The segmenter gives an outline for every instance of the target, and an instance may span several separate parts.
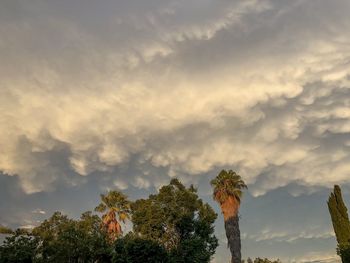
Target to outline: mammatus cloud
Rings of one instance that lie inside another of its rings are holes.
[[[314,187],[349,182],[350,112],[350,69],[349,3],[345,0],[333,5],[325,1],[229,1],[154,1],[144,5],[141,1],[109,3],[103,7],[92,2],[79,4],[79,9],[62,5],[54,1],[25,3],[20,1],[5,1],[1,13],[14,15],[2,15],[0,29],[2,37],[0,44],[0,139],[0,169],[10,175],[18,174],[25,192],[49,191],[62,183],[74,185],[84,181],[85,176],[96,173],[117,175],[114,182],[119,189],[125,189],[130,185],[140,188],[158,187],[170,177],[178,176],[186,182],[197,182],[202,174],[215,173],[222,167],[234,168],[243,175],[255,195],[295,182],[299,184]],[[132,166],[135,174],[124,174],[119,171]]]

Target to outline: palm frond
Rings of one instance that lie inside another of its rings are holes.
[[[106,211],[107,208],[105,204],[104,203],[100,203],[94,210],[97,212],[98,212],[102,213]]]
[[[95,209],[95,211],[103,213],[102,218],[103,226],[107,231],[111,240],[115,240],[116,237],[122,234],[122,231],[120,223],[118,221],[125,223],[126,220],[130,219],[131,209],[131,204],[126,195],[117,191],[110,191],[105,195],[101,194],[101,203]]]
[[[222,170],[218,175],[217,177],[212,180],[210,182],[213,188],[213,199],[221,203],[225,201],[229,196],[233,196],[234,197],[239,201],[241,200],[242,194],[242,189],[246,189],[248,187],[247,186],[242,179],[240,175],[236,174],[235,172],[231,170],[227,171],[226,170]]]

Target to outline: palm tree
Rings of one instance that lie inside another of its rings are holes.
[[[130,201],[128,201],[127,196],[117,191],[109,191],[107,195],[100,194],[102,202],[94,209],[98,212],[103,213],[102,218],[103,226],[106,230],[110,239],[112,242],[119,236],[123,233],[120,222],[125,223],[126,219],[130,219],[131,208],[130,207]]]
[[[214,180],[210,181],[213,188],[213,199],[219,203],[224,217],[226,234],[228,241],[228,246],[230,249],[232,257],[231,258],[231,263],[241,263],[241,243],[239,225],[239,219],[238,215],[242,194],[242,189],[247,188],[246,184],[245,184],[240,175],[237,174],[231,170],[227,171],[223,169]]]

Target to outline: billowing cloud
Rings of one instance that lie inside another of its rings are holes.
[[[126,189],[130,186],[146,189],[152,186],[158,187],[170,177],[180,177],[186,182],[197,182],[202,174],[215,173],[222,168],[233,168],[240,172],[251,186],[252,193],[256,195],[292,183],[313,187],[328,186],[334,183],[349,183],[350,162],[350,44],[349,2],[344,0],[333,4],[326,1],[214,1],[128,1],[108,1],[103,5],[94,1],[85,1],[77,5],[54,1],[34,1],[30,2],[3,1],[0,14],[0,102],[0,170],[9,175],[18,175],[23,188],[27,193],[53,190],[59,184],[75,185],[84,182],[86,176],[95,173],[117,175],[113,183],[120,189]],[[132,165],[135,173],[124,173]]]

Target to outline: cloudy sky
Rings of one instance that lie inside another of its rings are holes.
[[[110,189],[119,189],[134,199],[147,196],[174,177],[197,186],[201,197],[220,211],[211,198],[210,180],[223,168],[236,170],[250,186],[241,207],[241,224],[243,256],[279,258],[286,262],[338,262],[335,253],[335,241],[326,205],[328,194],[334,184],[341,184],[349,207],[350,200],[350,0],[105,0],[101,1],[87,0],[0,0],[0,190],[0,223],[13,227],[35,225],[58,209],[73,217],[96,206],[100,194]],[[221,243],[213,262],[227,262],[228,255],[221,214],[215,228]]]

